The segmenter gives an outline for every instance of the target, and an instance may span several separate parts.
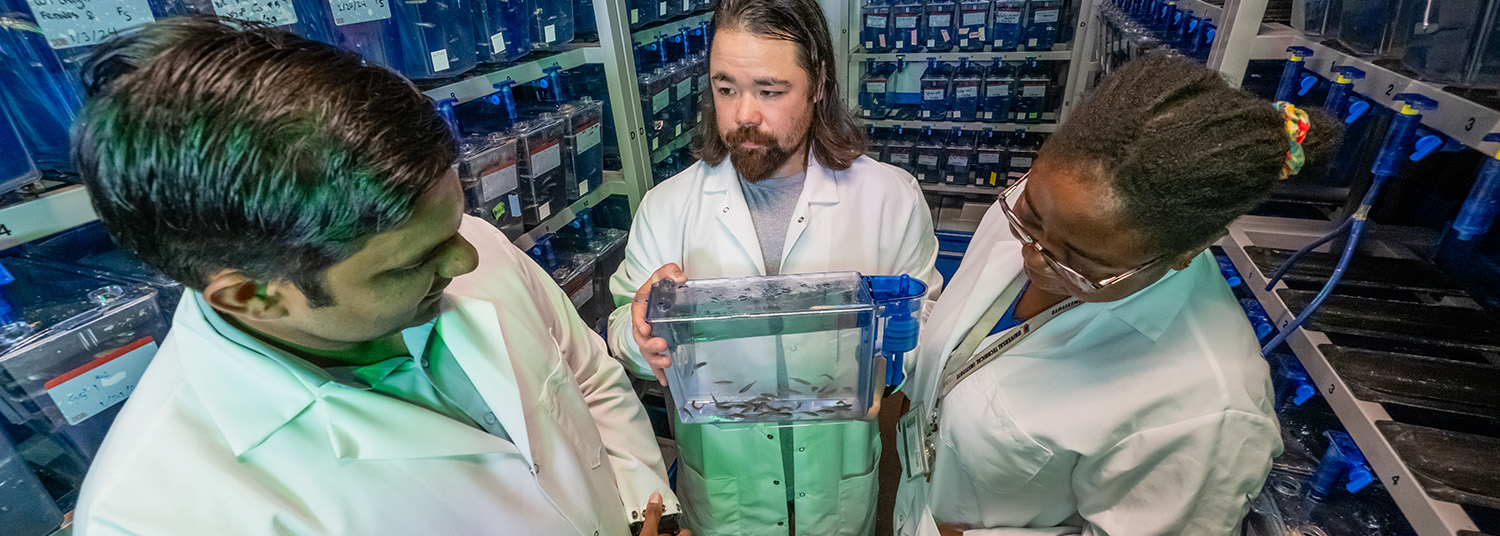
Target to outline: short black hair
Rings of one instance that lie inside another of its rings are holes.
[[[1154,54],[1131,61],[1102,80],[1040,149],[1039,158],[1068,165],[1090,166],[1110,183],[1126,217],[1162,255],[1184,254],[1217,238],[1234,219],[1249,212],[1267,198],[1278,180],[1289,149],[1284,117],[1271,103],[1229,85],[1219,73],[1181,56]],[[1304,144],[1309,170],[1326,163],[1340,141],[1339,123],[1320,110],[1310,109],[1312,127]]]
[[[862,123],[845,104],[840,93],[833,44],[824,11],[815,0],[720,0],[710,20],[710,31],[740,31],[768,38],[792,42],[798,46],[797,63],[808,75],[814,91],[823,98],[813,106],[809,136],[809,146],[819,162],[830,169],[847,170],[857,158],[865,154],[868,142]],[[720,137],[714,99],[710,90],[701,99],[702,122],[695,132],[692,149],[695,156],[712,165],[719,165],[729,154],[729,148]]]
[[[324,279],[327,268],[352,256],[371,237],[399,226],[411,215],[417,198],[437,184],[456,159],[456,142],[428,99],[403,78],[383,68],[365,65],[356,54],[259,24],[200,16],[161,20],[97,46],[86,60],[83,77],[89,98],[74,128],[73,158],[99,216],[119,244],[165,274],[202,291],[213,275],[229,268],[260,281],[286,280],[298,286],[314,307],[332,304]]]

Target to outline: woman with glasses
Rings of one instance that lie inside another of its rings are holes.
[[[1230,87],[1217,73],[1183,58],[1152,56],[1135,61],[1107,77],[1044,145],[1030,174],[1008,188],[984,218],[961,266],[924,327],[914,373],[904,388],[912,402],[897,431],[904,474],[894,519],[899,535],[1233,535],[1281,448],[1268,369],[1250,325],[1207,248],[1225,234],[1227,225],[1266,198],[1275,182],[1301,169],[1304,152],[1334,146],[1339,132],[1311,125],[1307,113],[1283,102],[1275,105]]]

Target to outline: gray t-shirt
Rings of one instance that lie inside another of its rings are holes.
[[[779,178],[770,178],[754,183],[741,179],[741,185],[754,225],[763,257],[767,275],[778,275],[780,270],[783,250],[790,219],[794,213],[804,185],[806,175],[805,171],[796,175]]]

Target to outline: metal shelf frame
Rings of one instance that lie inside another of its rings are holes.
[[[1003,61],[1023,61],[1034,58],[1040,61],[1070,61],[1074,57],[1070,45],[1065,43],[1056,45],[1052,50],[1038,51],[1022,51],[938,52],[868,53],[857,50],[850,54],[851,61],[863,62],[868,60],[893,61],[903,58],[910,62],[924,62],[929,58],[935,58],[941,61],[957,61],[964,58],[977,62],[989,62],[997,58]]]
[[[685,28],[695,28],[710,20],[713,12],[709,11],[681,19],[655,23],[651,26],[635,32],[631,34],[631,42],[636,45],[649,43],[660,37],[669,37],[678,33]]]
[[[1005,188],[991,187],[982,187],[974,185],[957,185],[942,183],[919,183],[920,188],[925,192],[944,194],[978,195],[987,196],[997,196]]]
[[[1376,426],[1376,421],[1393,420],[1380,404],[1356,399],[1347,385],[1337,374],[1318,346],[1331,343],[1325,334],[1299,327],[1286,341],[1362,452],[1413,528],[1422,536],[1455,536],[1461,531],[1477,531],[1476,526],[1460,505],[1431,498]],[[1296,316],[1275,291],[1288,287],[1281,281],[1270,292],[1265,289],[1268,278],[1250,258],[1245,248],[1251,245],[1295,250],[1315,240],[1334,226],[1336,222],[1245,216],[1231,225],[1228,236],[1219,242],[1255,296],[1279,328],[1283,328]],[[1406,244],[1431,244],[1430,231],[1378,227],[1372,229],[1365,243],[1377,255],[1401,258],[1423,258],[1422,248]]]
[[[980,131],[989,128],[997,132],[1012,132],[1019,131],[1049,133],[1054,132],[1057,128],[1058,124],[1054,122],[1034,123],[1002,123],[908,120],[897,120],[882,119],[878,120],[865,120],[867,125],[883,128],[890,128],[898,126],[908,129],[920,129],[925,126],[931,126],[934,131],[947,131],[957,127],[971,131]]]
[[[460,104],[486,97],[497,92],[493,85],[509,80],[518,85],[529,83],[544,77],[546,68],[557,66],[564,70],[572,69],[587,64],[600,64],[604,63],[601,47],[595,44],[573,44],[566,50],[533,60],[512,64],[505,64],[494,70],[477,74],[470,73],[466,78],[422,92],[434,101],[450,98],[456,99]]]

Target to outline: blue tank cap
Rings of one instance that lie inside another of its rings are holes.
[[[1415,141],[1413,152],[1409,158],[1413,163],[1421,160],[1433,152],[1443,147],[1446,141],[1439,135],[1434,134],[1430,134],[1421,137]]]
[[[1294,405],[1301,406],[1317,394],[1317,388],[1308,381],[1298,382],[1294,390],[1292,401]]]
[[[1298,92],[1298,96],[1304,96],[1319,83],[1319,77],[1309,73],[1303,73],[1301,78]]]
[[[451,97],[439,100],[435,104],[435,108],[455,138],[459,138],[461,133],[457,122],[454,108],[458,102],[456,97]]]
[[[1430,98],[1420,94],[1414,93],[1402,93],[1392,96],[1393,100],[1404,101],[1407,106],[1415,110],[1429,110],[1438,108],[1438,102]]]
[[[1348,114],[1345,119],[1346,124],[1353,124],[1372,108],[1369,102],[1363,99],[1351,97],[1348,109]]]
[[[1335,66],[1331,71],[1331,72],[1346,78],[1352,79],[1362,79],[1367,75],[1363,70],[1356,67],[1345,65]]]
[[[508,79],[494,84],[491,86],[498,91],[491,96],[490,103],[498,105],[503,104],[511,121],[517,121],[518,115],[512,87],[515,83],[513,79]]]
[[[1303,58],[1312,56],[1315,52],[1313,50],[1307,47],[1299,46],[1289,46],[1286,50],[1289,54],[1289,59],[1292,61],[1301,61]]]

